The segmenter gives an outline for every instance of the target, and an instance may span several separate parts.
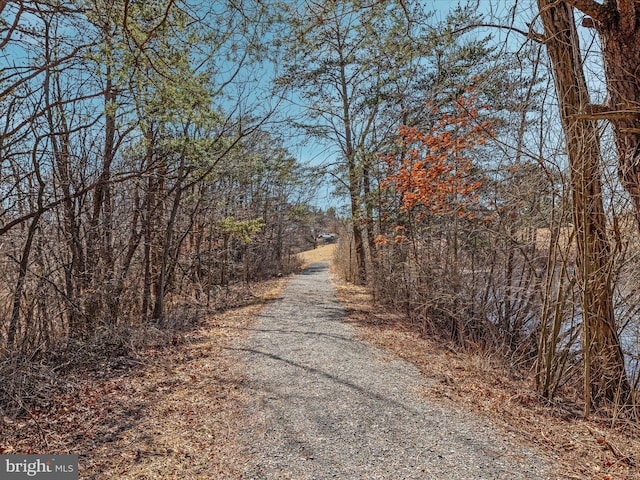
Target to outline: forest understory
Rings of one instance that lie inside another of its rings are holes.
[[[409,323],[404,316],[373,303],[372,298],[365,288],[343,282],[334,276],[340,298],[348,312],[348,321],[357,326],[363,338],[374,345],[392,351],[401,358],[416,365],[425,377],[434,381],[428,383],[423,394],[442,403],[450,403],[486,416],[511,432],[522,441],[556,455],[559,461],[557,473],[567,478],[611,480],[640,478],[640,431],[635,423],[622,423],[612,426],[611,418],[595,416],[585,420],[579,401],[580,392],[565,391],[550,403],[535,393],[533,373],[514,365],[509,365],[503,356],[472,348],[462,350],[450,343],[421,335],[419,325]]]
[[[134,355],[125,355],[71,368],[63,383],[48,382],[53,388],[47,393],[40,391],[39,405],[28,409],[18,417],[3,416],[0,438],[0,453],[79,453],[81,479],[126,478],[237,478],[247,459],[238,435],[252,420],[246,417],[247,391],[243,389],[243,370],[234,354],[233,347],[246,339],[255,315],[265,304],[277,298],[287,281],[287,277],[254,284],[238,293],[236,306],[203,317],[181,330],[149,336],[146,348]],[[348,314],[348,321],[358,327],[363,339],[416,365],[429,381],[423,395],[439,402],[485,415],[512,433],[516,441],[554,454],[559,461],[557,473],[567,479],[640,479],[640,432],[631,425],[619,422],[612,427],[610,418],[583,418],[578,404],[567,391],[550,404],[533,393],[532,375],[508,365],[499,356],[474,350],[457,351],[436,339],[424,337],[400,315],[375,305],[365,288],[343,282],[333,275],[339,296]],[[319,249],[310,260],[321,258],[331,249]]]
[[[46,395],[40,392],[39,406],[30,408],[18,417],[3,416],[0,438],[0,454],[79,454],[80,479],[170,478],[179,479],[237,478],[242,455],[235,436],[241,424],[248,421],[243,415],[242,370],[227,349],[245,335],[254,314],[267,302],[276,297],[287,279],[280,278],[246,286],[234,292],[237,299],[236,305],[222,311],[203,316],[183,329],[169,332],[148,332],[147,345],[138,352],[80,365],[50,384],[54,388]]]

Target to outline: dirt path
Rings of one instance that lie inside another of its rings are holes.
[[[241,437],[247,447],[247,463],[241,467],[243,479],[475,479],[554,479],[553,459],[519,445],[513,435],[501,431],[486,419],[434,403],[417,395],[424,379],[415,367],[357,339],[354,329],[342,321],[344,314],[328,278],[328,263],[315,264],[293,279],[284,291],[281,298],[263,310],[254,325],[254,330],[243,350],[248,371],[246,385],[251,394],[250,414],[253,425],[244,431]]]

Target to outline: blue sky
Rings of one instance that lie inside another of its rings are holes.
[[[337,161],[336,147],[329,145],[324,145],[315,140],[298,137],[292,139],[288,146],[291,152],[302,164],[320,167]],[[347,204],[347,198],[337,198],[332,194],[333,188],[329,178],[326,183],[320,187],[315,196],[315,204],[323,208],[334,207],[339,209]],[[458,6],[460,2],[447,0],[432,0],[424,2],[425,10],[434,12],[433,22],[445,21],[448,12]],[[478,13],[488,14],[491,10],[495,14],[506,15],[506,5],[512,3],[505,0],[497,1],[479,0]],[[498,32],[497,37],[503,37],[502,33]]]
[[[514,27],[522,31],[528,31],[528,24],[535,19],[537,12],[536,2],[529,0],[520,0],[516,3],[511,0],[479,0],[467,2],[477,7],[478,13],[485,15],[488,23]],[[602,69],[597,38],[593,30],[579,27],[582,49],[586,56],[585,69],[590,86],[592,101],[601,101],[604,97],[604,85],[601,79]],[[297,143],[297,138],[290,146],[292,152],[301,163],[311,165],[321,165],[335,161],[335,149],[321,145],[310,139],[302,143]],[[490,33],[497,44],[502,45],[509,51],[518,51],[527,40],[522,34],[505,29],[491,28],[478,30],[479,34]],[[445,19],[448,12],[459,5],[468,3],[446,0],[432,0],[424,2],[425,9],[434,11],[434,21],[441,21]],[[324,207],[328,206],[339,207],[346,204],[346,199],[338,199],[331,196],[331,186],[326,185],[318,191],[316,198],[316,205]],[[575,16],[580,20],[580,13]],[[512,11],[516,4],[516,11]]]

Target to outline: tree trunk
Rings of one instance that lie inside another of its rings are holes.
[[[354,244],[355,252],[356,270],[354,278],[354,284],[364,285],[367,281],[366,258],[366,252],[364,246],[364,241],[362,233],[362,228],[360,224],[359,213],[359,209],[355,206],[357,205],[352,199],[352,224]]]
[[[20,318],[22,296],[24,289],[34,237],[37,231],[37,226],[40,219],[43,206],[43,199],[45,188],[45,184],[40,171],[40,166],[37,159],[38,153],[39,141],[36,141],[32,151],[32,156],[34,171],[34,175],[38,181],[37,202],[36,208],[31,208],[37,212],[34,216],[29,226],[19,265],[19,273],[13,296],[12,312],[7,333],[7,348],[10,352],[14,349],[16,336],[18,332],[18,326]],[[25,336],[32,332],[26,331]]]
[[[155,230],[154,225],[156,218],[155,205],[157,194],[157,181],[154,175],[149,175],[147,182],[147,189],[145,196],[142,223],[143,236],[144,240],[143,253],[143,286],[141,311],[142,315],[142,320],[146,323],[148,319],[151,302],[151,289],[153,281],[153,275],[152,254]],[[154,134],[150,126],[145,132],[146,142],[145,167],[150,170],[154,160]]]
[[[618,173],[624,187],[630,195],[637,224],[640,230],[640,15],[638,2],[634,0],[619,0],[600,3],[581,0],[566,0],[570,4],[589,16],[583,19],[583,25],[594,28],[598,31],[601,42],[607,90],[607,101],[605,105],[588,105],[584,113],[591,118],[609,120],[613,128],[614,140],[618,156]]]
[[[372,163],[368,155],[363,161],[363,170],[362,174],[363,178],[363,193],[366,216],[365,222],[366,220],[365,228],[367,239],[366,239],[369,252],[369,260],[373,270],[377,270],[376,248],[374,240],[375,239],[374,208],[371,187],[371,167]]]
[[[67,316],[69,333],[80,331],[82,322],[79,318],[80,313],[77,307],[77,301],[82,285],[82,277],[85,271],[85,258],[81,238],[80,219],[76,212],[71,188],[72,182],[71,152],[70,151],[71,137],[64,107],[64,90],[60,80],[60,75],[55,73],[53,69],[46,67],[43,89],[47,108],[46,116],[50,134],[50,140],[53,157],[55,161],[55,171],[63,199],[62,205],[64,214],[62,228],[70,257],[68,263],[64,265],[65,277],[65,295],[69,306]],[[47,66],[51,64],[56,53],[50,44],[49,21],[43,18],[46,30],[45,47],[45,57]]]
[[[601,37],[609,104],[605,106],[618,114],[613,113],[610,120],[613,128],[614,140],[618,156],[618,171],[623,186],[630,195],[638,228],[640,229],[640,25],[636,24],[634,30],[628,33],[622,32],[617,25],[612,25],[601,31]]]
[[[114,261],[112,253],[111,187],[109,183],[111,179],[111,167],[115,157],[116,113],[117,92],[112,77],[112,66],[108,63],[105,70],[105,89],[103,94],[104,104],[104,145],[102,167],[93,196],[92,210],[87,237],[86,274],[86,287],[90,287],[91,293],[88,299],[85,313],[87,322],[95,321],[106,296],[111,294],[111,282],[113,278]],[[111,319],[114,323],[117,319]]]
[[[336,47],[340,62],[339,81],[339,88],[342,104],[342,118],[344,130],[344,153],[348,169],[348,185],[351,207],[351,218],[357,267],[354,284],[365,284],[367,280],[366,254],[363,236],[363,229],[360,224],[361,208],[361,175],[358,168],[357,154],[351,120],[349,86],[347,75],[347,68],[348,62],[343,51],[342,37],[338,30]]]
[[[573,219],[576,232],[577,246],[576,266],[578,283],[582,293],[583,326],[582,339],[585,364],[585,415],[589,414],[591,405],[599,405],[605,401],[626,400],[629,394],[629,384],[625,373],[624,360],[617,333],[613,304],[611,280],[611,260],[610,247],[606,232],[606,221],[602,197],[600,165],[601,158],[598,132],[596,122],[579,115],[589,103],[588,93],[581,60],[577,33],[571,8],[567,3],[550,0],[537,0],[545,32],[545,42],[555,77],[555,81],[570,168],[570,179],[573,203]]]
[[[164,321],[164,299],[169,276],[171,251],[173,247],[175,224],[182,197],[182,183],[184,178],[185,162],[184,157],[181,157],[175,188],[175,194],[168,222],[165,228],[165,236],[159,263],[155,290],[156,294],[153,312],[153,320],[158,324],[162,325]]]

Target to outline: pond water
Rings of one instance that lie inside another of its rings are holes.
[[[638,379],[640,372],[640,322],[636,321],[632,323],[629,323],[620,335],[620,342],[624,352],[625,352],[625,361],[627,373],[630,379],[634,380]]]

